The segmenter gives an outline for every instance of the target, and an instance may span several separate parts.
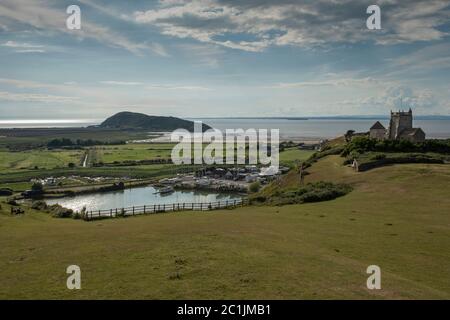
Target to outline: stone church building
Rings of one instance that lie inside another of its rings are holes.
[[[391,112],[391,117],[388,129],[387,129],[378,121],[370,128],[370,132],[369,134],[371,138],[379,139],[400,140],[404,139],[413,142],[423,142],[425,139],[425,132],[420,128],[413,128],[413,121],[412,110],[410,109],[406,113],[405,111]]]

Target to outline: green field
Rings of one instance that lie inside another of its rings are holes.
[[[67,167],[68,163],[80,164],[84,151],[82,150],[54,150],[50,151],[45,149],[36,149],[36,150],[16,152],[0,151],[0,172],[14,171],[22,169],[32,169],[36,167],[41,168],[46,168],[48,169],[58,167]]]
[[[282,152],[280,152],[280,163],[286,165],[292,166],[293,165],[298,161],[304,161],[310,157],[314,152],[315,151],[309,150],[300,150],[297,148],[289,148],[291,149],[287,149]]]
[[[29,180],[33,178],[41,178],[51,176],[71,175],[106,176],[142,177],[143,178],[154,177],[156,172],[161,169],[176,172],[179,168],[169,164],[161,165],[138,165],[134,166],[92,167],[95,163],[106,163],[111,164],[124,162],[157,159],[169,159],[174,144],[166,143],[131,143],[124,145],[110,145],[90,147],[88,151],[88,168],[79,168],[87,150],[58,150],[36,149],[18,152],[12,152],[4,149],[0,151],[0,187],[12,187],[16,190],[23,190],[25,186],[29,186]],[[291,148],[280,153],[280,164],[291,166],[297,161],[303,161],[311,155],[314,151],[302,150]],[[73,163],[78,167],[71,169],[67,168],[69,163]],[[160,175],[167,175],[166,171]]]
[[[98,154],[98,161],[101,161],[105,163],[112,163],[116,161],[122,162],[123,161],[131,161],[146,160],[160,158],[170,158],[172,149],[175,144],[170,144],[156,143],[152,144],[148,143],[137,143],[135,144],[131,144],[111,146],[99,146],[95,148]]]
[[[9,216],[9,206],[2,203],[4,213],[0,215],[0,298],[131,299],[205,298],[232,299],[362,299],[379,299],[450,298],[450,250],[450,200],[448,196],[450,185],[450,165],[418,164],[395,165],[358,173],[341,165],[344,158],[329,156],[313,164],[306,181],[326,180],[347,182],[354,186],[354,192],[332,201],[280,207],[257,206],[203,213],[195,212],[164,214],[89,222],[77,220],[51,218],[43,213],[29,211],[23,216]],[[81,267],[82,289],[76,292],[66,289],[66,266],[76,264]],[[373,264],[380,265],[382,274],[382,289],[371,291],[366,288],[366,267]],[[298,184],[298,177],[290,173],[279,187],[291,187]]]
[[[39,147],[44,147],[50,140],[57,139],[66,138],[74,140],[78,139],[87,140],[87,139],[98,140],[106,142],[138,140],[150,138],[150,133],[145,131],[125,130],[116,130],[112,129],[108,130],[103,129],[77,128],[36,128],[14,129],[0,129],[0,149],[9,148],[16,150],[30,150]]]

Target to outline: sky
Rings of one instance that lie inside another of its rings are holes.
[[[132,111],[155,115],[190,117],[385,115],[391,110],[411,107],[417,115],[450,115],[450,0],[380,0],[296,0],[249,0],[245,1],[217,0],[184,1],[180,0],[141,1],[89,0],[0,0],[0,119],[102,119],[120,111]],[[381,30],[369,30],[366,26],[367,6],[377,4],[381,10]],[[81,30],[71,30],[66,27],[68,5],[78,5],[81,10]]]

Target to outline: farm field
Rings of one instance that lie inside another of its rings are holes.
[[[170,158],[171,152],[174,144],[151,143],[132,143],[124,145],[100,146],[95,147],[99,161],[106,163],[112,163],[116,161],[122,162],[123,161],[133,161],[154,159],[161,158]]]
[[[450,185],[450,169],[449,165],[427,164],[394,165],[359,173],[341,165],[343,158],[328,155],[308,168],[307,182],[323,180],[349,183],[355,187],[350,194],[332,201],[279,207],[252,206],[229,210],[164,214],[88,222],[77,220],[52,218],[43,213],[27,211],[24,216],[9,216],[7,205],[2,203],[3,212],[0,216],[0,267],[1,273],[0,298],[131,299],[327,299],[413,299],[450,299],[449,268],[450,252],[442,249],[450,247],[450,200],[447,196]],[[82,289],[77,292],[65,289],[66,267],[71,264],[80,265],[82,272]],[[366,267],[373,264],[380,266],[382,274],[382,289],[370,291],[366,287]],[[279,188],[289,188],[298,183],[298,177],[291,173]]]
[[[111,163],[115,161],[129,161],[144,160],[160,158],[170,158],[172,150],[175,144],[167,143],[138,143],[131,144],[112,146],[99,146],[94,148],[97,150],[99,160],[105,163]],[[280,153],[280,162],[287,164],[292,164],[296,161],[304,161],[315,151],[307,150],[300,150],[296,148],[291,148]]]
[[[4,148],[9,147],[13,149],[26,150],[44,146],[51,140],[65,138],[74,140],[79,139],[86,140],[90,139],[110,142],[117,141],[122,141],[146,139],[152,136],[156,136],[144,131],[108,130],[103,130],[84,128],[35,128],[13,129],[0,129],[0,148]]]
[[[57,167],[67,167],[69,163],[73,163],[79,165],[83,156],[84,152],[83,150],[57,150],[36,149],[28,151],[13,152],[2,150],[0,153],[0,172],[4,172],[25,169],[33,169],[36,167],[44,169],[49,169]]]

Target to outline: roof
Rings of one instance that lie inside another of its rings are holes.
[[[370,129],[385,129],[385,128],[378,120],[377,123],[376,121]]]
[[[410,136],[414,136],[418,133],[420,132],[424,133],[422,129],[420,128],[412,128],[410,129],[405,129],[401,131],[400,136],[404,136],[408,135]]]

